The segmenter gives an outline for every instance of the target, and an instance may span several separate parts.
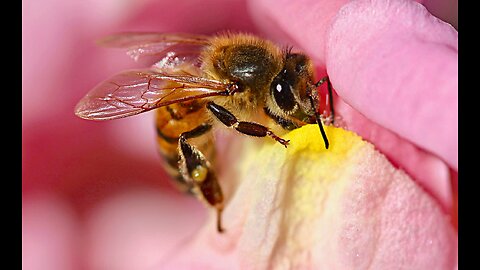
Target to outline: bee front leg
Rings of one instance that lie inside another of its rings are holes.
[[[215,116],[219,120],[228,127],[233,127],[238,131],[249,136],[262,137],[270,136],[278,142],[287,147],[289,140],[285,140],[281,138],[276,135],[266,127],[257,123],[242,121],[238,121],[236,117],[230,112],[225,108],[212,102],[208,102],[207,107]]]
[[[331,119],[332,117],[331,123],[334,124],[335,116],[333,100],[333,94],[332,85],[328,76],[326,76],[316,83],[316,85],[317,87],[324,83],[325,82],[327,82],[328,98],[328,103],[330,111]]]
[[[221,217],[222,212],[224,207],[223,202],[223,193],[210,163],[201,152],[187,141],[187,139],[199,136],[209,130],[210,130],[211,126],[207,124],[200,126],[193,130],[182,134],[179,138],[178,144],[179,154],[180,155],[179,168],[183,178],[194,186],[193,190],[198,197],[217,209],[217,228],[218,232],[223,232]]]

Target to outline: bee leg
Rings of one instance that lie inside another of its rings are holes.
[[[333,101],[333,92],[331,83],[328,76],[326,76],[320,80],[317,84],[318,87],[326,81],[327,82],[328,98],[328,104],[330,108],[330,114],[332,118],[331,123],[334,124],[335,116]]]
[[[217,209],[217,228],[218,232],[223,232],[221,220],[221,215],[224,207],[223,202],[223,196],[222,191],[210,163],[201,152],[187,141],[187,139],[199,136],[210,130],[211,126],[208,124],[204,124],[188,132],[182,133],[179,138],[178,143],[179,154],[180,156],[179,168],[182,175],[185,180],[193,185],[195,194],[201,199],[206,201],[210,205]]]
[[[242,121],[238,121],[236,117],[230,112],[225,108],[212,102],[208,102],[207,107],[215,116],[219,120],[228,127],[233,127],[238,131],[242,133],[250,136],[261,137],[270,136],[278,142],[287,147],[289,140],[285,140],[281,138],[276,135],[266,127],[257,123]]]

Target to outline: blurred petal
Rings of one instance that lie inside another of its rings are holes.
[[[258,26],[269,38],[281,43],[285,43],[289,45],[293,45],[303,50],[313,57],[317,66],[325,66],[325,55],[326,33],[329,27],[331,21],[341,6],[347,2],[346,0],[318,0],[291,1],[287,0],[254,0],[249,2],[250,10],[254,19]]]
[[[198,230],[205,216],[205,209],[192,197],[186,197],[179,199],[170,192],[160,192],[152,189],[136,188],[110,197],[99,204],[89,213],[86,234],[86,258],[88,262],[88,269],[114,269],[118,270],[127,269],[145,270],[150,269],[170,255],[171,249]]]
[[[218,234],[215,230],[213,215],[211,220],[194,241],[186,245],[171,262],[168,266],[177,269],[201,268],[220,269],[227,267],[234,269],[388,269],[394,267],[405,269],[453,269],[455,265],[457,240],[454,229],[435,201],[420,188],[403,172],[394,168],[383,155],[376,151],[373,146],[353,133],[337,128],[327,127],[327,133],[332,143],[329,149],[325,151],[317,126],[311,125],[294,131],[284,137],[292,141],[287,150],[277,144],[269,144],[259,147],[251,144],[243,157],[244,162],[239,166],[240,185],[225,209],[224,222],[226,230],[225,234]]]
[[[190,0],[168,1],[135,0],[117,1],[71,1],[48,0],[44,1],[22,1],[22,194],[23,198],[22,229],[22,265],[24,270],[37,269],[88,269],[116,264],[109,259],[121,257],[130,270],[146,267],[161,257],[161,252],[180,242],[202,222],[203,208],[197,201],[175,191],[162,167],[156,150],[154,124],[151,114],[107,123],[93,123],[79,119],[72,113],[75,105],[81,97],[102,80],[122,70],[139,66],[122,51],[96,47],[95,40],[106,34],[127,30],[176,31],[213,33],[224,27],[249,30],[253,27],[246,14],[246,6],[242,0],[209,0],[193,6]],[[152,188],[162,194],[170,192],[165,199],[150,200],[130,199],[130,206],[115,198],[115,194],[135,187]],[[230,20],[233,9],[243,20]],[[99,210],[103,201],[112,202],[109,206]],[[44,193],[46,199],[35,197]]]
[[[79,230],[78,222],[73,211],[66,201],[54,196],[46,194],[38,194],[22,200],[22,269],[35,270],[50,270],[81,269],[81,262],[79,254],[80,250],[77,244],[80,240],[78,236]]]
[[[295,1],[281,0],[248,0],[250,12],[257,26],[266,36],[278,42],[297,46],[305,51],[315,59],[318,66],[325,66],[325,57],[326,35],[330,27],[334,17],[342,6],[350,2],[346,0],[299,0]],[[431,13],[447,21],[456,26],[458,18],[458,5],[456,0],[417,0],[416,2],[424,4]]]

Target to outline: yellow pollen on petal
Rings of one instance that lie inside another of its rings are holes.
[[[323,197],[332,196],[331,192],[336,190],[340,191],[343,187],[343,181],[349,173],[354,167],[350,161],[356,159],[360,148],[370,145],[355,133],[344,129],[331,126],[324,126],[330,145],[326,150],[323,139],[317,125],[308,125],[286,134],[285,138],[291,142],[287,150],[284,168],[288,171],[297,182],[291,185],[291,198],[295,198],[296,205],[295,209],[292,213],[296,215],[300,218],[304,215],[310,215],[314,213],[318,210],[319,205],[315,205],[301,202],[315,201],[315,197]],[[329,190],[326,186],[330,186]]]
[[[304,126],[279,137],[290,141],[287,148],[277,142],[269,141],[260,147],[256,146],[245,147],[246,151],[240,171],[245,175],[241,177],[245,179],[254,177],[260,181],[269,181],[277,183],[275,192],[283,196],[284,218],[293,224],[303,222],[309,218],[327,212],[329,207],[321,203],[330,197],[341,193],[344,188],[345,181],[355,168],[359,158],[358,154],[361,149],[373,146],[354,133],[341,128],[330,126],[324,126],[330,145],[327,150],[318,126],[314,124]]]

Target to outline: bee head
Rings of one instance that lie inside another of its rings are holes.
[[[310,59],[306,55],[299,53],[291,53],[289,49],[285,54],[284,65],[281,70],[273,80],[270,86],[270,97],[267,101],[267,107],[275,115],[285,118],[295,118],[306,123],[317,123],[319,127],[325,142],[326,148],[328,148],[328,141],[324,132],[318,109],[318,87],[323,81],[314,82],[313,69],[313,65]]]
[[[284,57],[284,63],[283,67],[273,80],[270,86],[270,97],[267,102],[268,109],[279,116],[285,117],[290,116],[306,122],[312,116],[314,116],[315,110],[311,105],[309,99],[309,95],[312,91],[316,92],[316,87],[313,81],[313,66],[309,58],[303,54],[297,53],[291,53],[287,51]]]

